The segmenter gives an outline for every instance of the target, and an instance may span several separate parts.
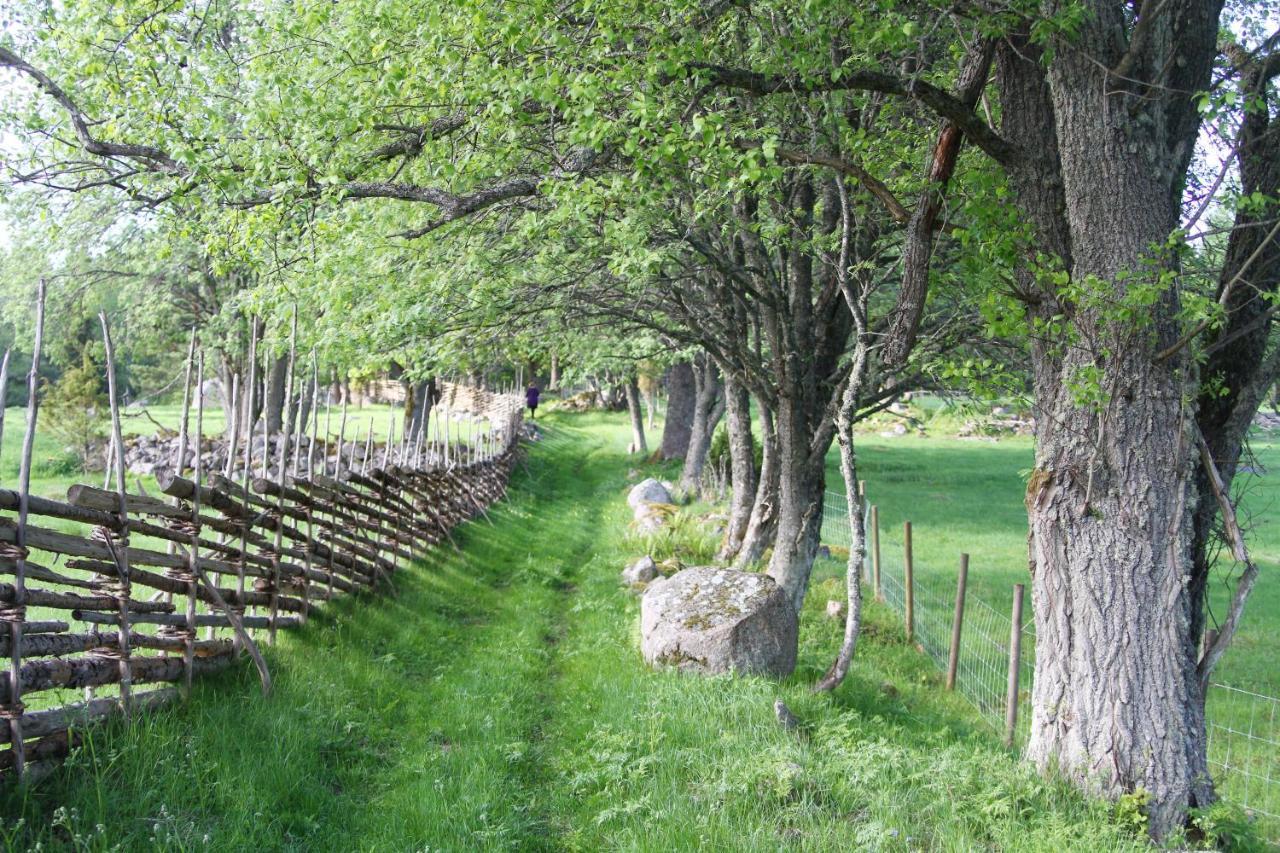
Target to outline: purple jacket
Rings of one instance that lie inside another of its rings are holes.
[[[537,407],[539,400],[540,390],[535,386],[529,386],[526,390],[526,402],[528,407]]]

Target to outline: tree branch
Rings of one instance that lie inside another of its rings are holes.
[[[914,99],[954,124],[977,146],[999,163],[1009,166],[1020,157],[1017,149],[983,121],[964,100],[932,84],[919,80],[871,70],[842,71],[837,79],[806,80],[796,76],[772,75],[707,63],[693,63],[689,67],[701,77],[709,77],[709,82],[720,87],[738,89],[759,96],[788,93],[799,94],[854,90],[871,91]]]

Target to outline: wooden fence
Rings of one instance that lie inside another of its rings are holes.
[[[398,568],[449,537],[451,529],[501,497],[518,450],[522,399],[451,386],[450,406],[437,406],[414,435],[394,436],[394,420],[387,440],[358,442],[319,433],[319,418],[290,435],[293,407],[300,396],[291,355],[288,409],[283,434],[248,440],[220,472],[205,470],[204,453],[177,452],[176,466],[155,473],[163,497],[128,491],[109,328],[103,317],[112,410],[114,490],[76,484],[62,501],[30,494],[31,460],[40,400],[37,380],[44,317],[38,317],[18,489],[0,489],[0,573],[13,579],[0,585],[0,646],[10,665],[0,690],[0,772],[21,776],[33,762],[64,756],[85,724],[118,713],[126,716],[188,694],[194,677],[231,666],[246,655],[255,662],[266,691],[271,679],[254,635],[273,643],[277,631],[302,625],[313,609],[338,596],[378,590]],[[195,390],[195,436],[202,435],[203,407],[198,356],[192,356],[187,385]],[[83,689],[83,701],[66,702],[67,689]],[[139,687],[166,683],[178,685],[144,691]]]

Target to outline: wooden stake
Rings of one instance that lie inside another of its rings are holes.
[[[245,412],[245,430],[246,441],[241,485],[244,493],[248,494],[252,468],[252,444],[257,384],[257,347],[259,331],[259,320],[250,317],[251,334],[246,379],[248,397]],[[237,592],[242,602],[245,591],[245,567],[248,551],[248,524],[244,524],[241,529],[239,556],[237,567]],[[237,655],[243,649],[238,634],[235,640]]]
[[[309,480],[315,469],[315,458],[320,420],[319,415],[319,401],[318,370],[316,355],[313,348],[312,355],[312,404],[311,408],[312,422],[310,426],[308,446],[306,476]]]
[[[191,385],[196,336],[196,332],[193,327],[190,336],[190,340],[185,370],[182,410],[182,414],[179,430],[178,445],[173,467],[178,476],[184,476],[186,461],[188,441],[188,420],[190,403]]]
[[[186,624],[184,630],[184,673],[182,695],[184,701],[189,699],[192,683],[196,634],[196,616],[197,594],[196,582],[199,572],[200,489],[196,489],[191,499],[190,536],[188,548]],[[196,454],[194,464],[194,482],[200,485],[203,475],[203,455],[201,451],[201,440],[203,433],[204,403],[204,354],[202,350],[198,357],[196,396]]]
[[[113,440],[116,446],[115,457],[119,531],[113,538],[109,531],[104,531],[104,538],[115,564],[119,579],[119,618],[118,645],[120,681],[119,688],[123,716],[129,718],[132,680],[131,653],[129,641],[129,617],[128,602],[131,596],[131,586],[129,568],[129,527],[125,463],[118,394],[114,364],[114,351],[108,318],[104,310],[99,316],[103,331],[104,339]]]
[[[323,453],[321,461],[321,473],[325,475],[330,475],[329,468],[329,442],[332,411],[332,400],[327,395],[326,400],[325,417],[323,431]],[[339,453],[341,449],[341,440],[339,440]]]
[[[914,641],[914,579],[912,545],[912,530],[910,521],[905,521],[904,526],[904,586],[905,608],[904,618],[906,639],[909,645]]]
[[[373,440],[374,420],[371,416],[366,439],[365,450],[360,467],[360,473],[363,477],[367,472],[368,467],[373,450]]]
[[[237,454],[240,429],[239,407],[240,403],[239,373],[233,373],[230,401],[230,410],[227,414],[226,419],[230,433],[228,440],[227,456],[223,472],[224,476],[232,477],[234,469],[234,461]]]
[[[26,749],[21,723],[23,708],[21,697],[22,644],[26,602],[26,533],[30,502],[30,480],[39,401],[39,385],[38,376],[43,344],[44,316],[46,294],[45,283],[41,278],[37,288],[36,321],[32,361],[28,375],[28,395],[25,429],[19,473],[19,514],[14,539],[14,594],[11,606],[5,613],[9,626],[11,669],[9,675],[10,701],[0,709],[8,722],[16,775],[21,780],[24,776],[26,764]],[[6,352],[6,382],[8,356]]]
[[[287,481],[286,468],[294,416],[294,398],[292,393],[296,354],[297,312],[296,305],[293,314],[284,388],[285,402],[284,423],[278,457],[277,484],[280,490],[276,508],[282,520],[284,516],[284,491]],[[282,544],[283,524],[278,524],[276,531],[272,559],[273,571],[268,642],[273,646],[276,640],[277,631],[279,588],[281,580],[280,565],[280,552]]]
[[[11,349],[6,349],[0,364],[0,461],[2,461],[3,438],[6,400],[7,400],[7,391]]]
[[[1006,747],[1012,747],[1015,739],[1019,700],[1019,683],[1023,610],[1024,584],[1015,584],[1013,595],[1006,701],[1005,742]]]
[[[967,583],[967,578],[969,563],[969,557],[968,553],[961,553],[954,610],[952,630],[945,689],[952,692],[955,687],[960,649]]]
[[[340,425],[338,441],[338,451],[331,476],[337,477],[342,464],[342,455],[343,445],[345,441],[345,432],[347,425],[347,395],[344,395],[341,412]],[[352,457],[348,464],[348,469],[354,469],[354,458]]]

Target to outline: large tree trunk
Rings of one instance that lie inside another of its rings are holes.
[[[288,364],[287,356],[269,359],[264,400],[264,415],[268,432],[273,435],[278,433],[282,430],[285,405],[285,387]]]
[[[695,386],[693,367],[689,362],[679,362],[671,367],[668,373],[668,395],[667,408],[659,454],[663,460],[683,459],[688,449],[694,416]]]
[[[625,389],[627,405],[630,417],[633,436],[632,443],[633,452],[641,454],[648,454],[638,382],[634,374],[627,380]]]
[[[718,370],[711,358],[704,354],[699,354],[694,361],[695,390],[694,413],[690,436],[678,487],[683,494],[697,496],[701,491],[701,481],[714,431],[725,411],[723,384]]]
[[[723,561],[732,561],[740,549],[749,524],[756,495],[756,472],[750,412],[750,396],[746,387],[741,381],[725,374],[725,394],[731,470],[731,494],[728,521],[724,538],[718,558]]]
[[[1093,5],[1079,46],[1060,45],[1043,79],[1033,53],[1003,50],[1001,69],[1003,130],[1028,154],[1010,176],[1042,250],[1057,251],[1081,297],[1064,307],[1071,340],[1032,348],[1037,403],[1036,466],[1026,490],[1037,645],[1029,758],[1043,768],[1059,770],[1084,788],[1113,797],[1141,789],[1148,794],[1149,831],[1159,839],[1184,821],[1186,809],[1213,798],[1205,754],[1205,727],[1188,588],[1196,449],[1193,412],[1186,403],[1188,361],[1185,354],[1160,357],[1179,336],[1177,293],[1156,278],[1176,269],[1176,259],[1160,249],[1178,223],[1180,193],[1198,122],[1187,93],[1206,88],[1219,10],[1212,2],[1177,2],[1147,23],[1157,32],[1126,56],[1125,21],[1119,6],[1098,1]],[[1031,299],[1033,284],[1023,277],[1033,317],[1055,309],[1053,290]],[[1119,310],[1124,301],[1149,285],[1159,297],[1135,310]],[[1166,75],[1157,91],[1129,91],[1131,80]],[[1107,69],[1125,67],[1125,75],[1112,76]]]
[[[779,484],[778,445],[774,415],[765,401],[757,400],[760,418],[762,461],[750,515],[734,564],[735,568],[748,569],[761,560],[766,549],[772,545],[776,531]]]

